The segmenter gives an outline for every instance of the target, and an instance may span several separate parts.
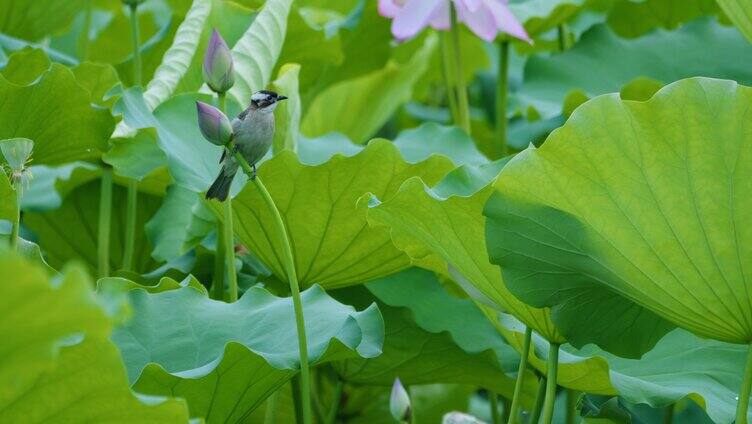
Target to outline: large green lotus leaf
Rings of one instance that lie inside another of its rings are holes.
[[[625,359],[591,348],[575,353],[580,354],[593,354],[604,357],[608,361],[610,378],[619,395],[630,402],[647,404],[654,407],[663,407],[687,397],[693,400],[703,407],[715,423],[729,423],[733,422],[742,375],[740,371],[744,367],[747,351],[745,346],[725,343],[709,339],[701,339],[681,329],[676,329],[659,342],[656,347],[639,360]]]
[[[17,85],[28,85],[38,78],[43,72],[49,69],[51,62],[43,50],[29,47],[27,46],[21,50],[17,51],[10,55],[7,62],[0,73],[7,81]]]
[[[183,74],[174,93],[193,92],[199,89],[204,83],[202,73],[203,59],[211,37],[212,31],[216,29],[222,36],[230,47],[235,45],[245,32],[256,16],[255,10],[251,9],[251,5],[242,5],[236,2],[221,0],[211,0],[211,10],[202,27],[198,44],[187,69]]]
[[[285,64],[280,70],[277,77],[273,83],[273,88],[277,92],[286,96],[287,100],[281,103],[276,109],[280,109],[278,116],[282,119],[276,120],[274,139],[272,149],[273,155],[285,149],[297,152],[299,133],[301,118],[301,102],[299,92],[299,77],[301,66],[297,64]]]
[[[130,390],[123,365],[116,348],[108,339],[111,324],[94,299],[89,280],[80,268],[68,268],[53,284],[43,269],[6,251],[0,258],[0,267],[3,271],[3,283],[0,289],[0,313],[3,317],[0,333],[4,341],[0,350],[0,384],[3,388],[0,398],[0,420],[4,422],[40,423],[45,422],[103,422],[124,423],[135,422],[173,423],[186,422],[188,417],[186,405],[181,401],[171,400],[154,405],[154,398],[147,404],[141,402]]]
[[[23,224],[38,237],[38,242],[51,266],[58,269],[71,260],[78,260],[87,265],[91,274],[95,274],[98,262],[97,247],[97,230],[99,214],[100,181],[89,182],[76,188],[65,197],[61,208],[47,212],[29,212],[23,215]],[[160,206],[161,198],[139,192],[134,257],[134,269],[144,272],[153,269],[157,263],[151,258],[152,248],[146,238],[143,229],[145,224]],[[125,189],[118,185],[114,185],[111,218],[110,245],[110,269],[115,270],[122,268],[122,250],[125,227],[126,194]]]
[[[670,32],[659,30],[640,38],[631,40],[619,38],[604,25],[595,26],[584,34],[578,43],[565,52],[548,57],[534,56],[529,59],[525,68],[524,82],[518,96],[522,104],[534,106],[545,118],[561,114],[563,101],[572,91],[577,90],[590,97],[612,92],[617,92],[626,84],[639,77],[651,78],[665,84],[684,78],[699,76],[731,79],[744,83],[752,83],[752,69],[741,64],[752,61],[752,46],[733,28],[723,27],[708,18],[688,23],[676,31]]]
[[[387,228],[370,228],[366,220],[366,204],[356,204],[363,194],[370,192],[379,197],[390,197],[408,177],[418,176],[433,184],[452,168],[451,162],[443,156],[434,156],[425,161],[415,164],[406,163],[392,143],[385,140],[374,140],[359,154],[348,158],[337,155],[324,164],[316,166],[303,166],[292,152],[283,152],[259,167],[259,174],[277,205],[286,224],[293,248],[297,273],[301,285],[305,287],[316,283],[328,289],[357,284],[404,269],[411,264],[410,258],[393,246]],[[286,279],[280,256],[281,241],[275,231],[273,218],[255,186],[249,182],[233,203],[235,233],[243,244],[256,254],[279,278]],[[215,202],[210,205],[220,215],[220,205]]]
[[[37,42],[46,36],[63,30],[72,22],[78,12],[85,7],[86,0],[76,0],[60,2],[29,2],[19,3],[14,0],[1,0],[0,5],[0,16],[3,16],[0,32],[15,37]]]
[[[381,307],[385,323],[385,338],[383,352],[379,357],[372,359],[354,359],[335,363],[334,366],[341,378],[350,384],[390,386],[398,376],[405,385],[444,383],[472,384],[492,390],[509,399],[512,398],[515,382],[514,378],[507,376],[495,353],[491,351],[468,353],[454,343],[451,336],[446,333],[431,333],[417,326],[410,317],[410,309]],[[533,404],[537,387],[537,383],[533,374],[529,372],[522,399],[523,404],[529,407]]]
[[[366,288],[380,300],[393,308],[380,307],[385,316],[386,334],[383,356],[367,361],[353,360],[340,367],[349,374],[348,381],[366,382],[370,381],[376,384],[390,384],[397,375],[406,385],[445,382],[472,384],[494,390],[510,399],[518,366],[519,356],[471,300],[453,297],[444,290],[434,273],[416,268],[411,269],[367,283]],[[526,406],[532,406],[538,381],[532,373],[526,373],[524,400]],[[455,375],[458,365],[463,369],[464,380]],[[411,318],[401,308],[408,308],[411,312]]]
[[[41,211],[57,209],[62,205],[63,199],[70,191],[87,182],[98,178],[101,173],[101,168],[87,162],[76,162],[68,164],[52,167],[41,165],[30,167],[32,178],[30,183],[24,190],[21,205],[22,210],[29,211]]]
[[[455,343],[467,352],[480,352],[490,349],[494,351],[500,360],[505,371],[511,375],[517,372],[519,356],[514,350],[521,352],[525,325],[509,317],[502,326],[499,321],[499,311],[479,304],[468,299],[457,298],[442,288],[430,273],[413,269],[402,273],[413,278],[400,278],[401,274],[377,280],[366,285],[378,298],[389,305],[407,307],[412,311],[415,323],[427,331],[434,333],[445,331],[450,333]],[[579,354],[570,354],[562,351],[558,376],[560,385],[577,390],[605,394],[616,394],[609,381],[608,368],[604,360],[593,355]],[[529,358],[531,365],[539,371],[545,373],[548,348],[548,341],[534,332],[534,345]],[[525,380],[526,389],[536,387],[536,381]]]
[[[159,209],[145,225],[146,234],[154,248],[152,254],[155,259],[167,261],[178,258],[194,247],[211,232],[216,230],[216,225],[214,213],[208,210],[202,201],[200,195],[192,191],[177,185],[171,185],[168,189]]]
[[[462,167],[452,173],[434,191],[428,188],[432,183],[416,177],[406,180],[394,196],[375,196],[386,201],[377,204],[372,200],[372,205],[368,212],[368,219],[370,223],[388,226],[396,245],[405,250],[408,255],[415,256],[425,250],[425,246],[438,255],[454,270],[470,283],[473,287],[462,287],[472,294],[478,292],[498,307],[513,314],[551,340],[562,343],[563,339],[551,322],[547,311],[530,307],[517,299],[507,290],[498,267],[489,262],[486,251],[484,232],[485,220],[482,214],[484,204],[492,191],[490,181],[494,180],[505,161],[481,168]]]
[[[407,63],[401,65],[390,61],[384,68],[356,78],[337,82],[318,94],[308,107],[301,126],[302,133],[309,137],[317,137],[334,131],[343,133],[356,143],[363,144],[378,131],[400,106],[410,100],[413,87],[428,68],[429,59],[437,44],[436,37],[427,37],[422,46]]]
[[[291,298],[276,298],[262,288],[250,288],[237,302],[230,304],[212,300],[191,287],[151,294],[143,290],[132,290],[129,295],[134,311],[133,320],[114,331],[113,339],[120,349],[135,389],[143,393],[157,395],[168,393],[187,399],[192,417],[200,417],[209,422],[241,422],[273,392],[295,375],[299,366],[297,336]],[[309,359],[314,364],[360,356],[374,357],[380,354],[384,336],[383,318],[375,304],[361,312],[333,300],[319,287],[315,286],[302,293]]]
[[[614,95],[599,97],[579,107],[564,126],[554,132],[540,149],[530,148],[517,156],[505,168],[487,205],[489,255],[501,266],[507,285],[523,300],[537,306],[556,306],[563,315],[586,307],[577,297],[597,286],[606,288],[671,322],[704,337],[736,343],[747,343],[752,337],[752,306],[748,294],[749,261],[744,259],[752,256],[752,231],[746,211],[752,206],[749,181],[752,176],[752,128],[745,119],[752,96],[752,90],[729,81],[699,78],[684,80],[667,86],[646,102],[623,101]],[[593,329],[597,329],[600,315],[608,316],[609,310],[593,315]]]
[[[300,70],[300,80],[301,86],[306,87],[317,83],[330,69],[340,65],[344,59],[340,34],[329,29],[330,24],[320,24],[316,22],[312,22],[313,18],[309,16],[321,9],[297,7],[291,12],[288,20],[285,41],[279,56],[279,63],[288,63],[305,64]],[[304,16],[308,12],[308,17]]]
[[[0,139],[19,137],[28,138],[34,142],[33,160],[35,165],[44,164],[48,165],[59,164],[97,157],[107,146],[107,141],[114,127],[114,120],[107,110],[97,108],[90,105],[90,93],[78,84],[72,72],[60,64],[52,64],[49,70],[45,73],[33,84],[26,86],[17,86],[0,77],[0,98],[4,99],[0,107]]]
[[[487,158],[479,152],[473,140],[460,127],[452,127],[442,126],[435,123],[426,123],[418,127],[402,131],[394,140],[394,144],[398,147],[406,160],[413,162],[421,161],[436,153],[442,154],[450,158],[457,165],[480,165],[488,162]]]
[[[117,99],[113,97],[105,99],[110,91],[114,87],[120,82],[117,72],[111,65],[98,63],[85,62],[72,69],[78,83],[90,92],[92,103],[106,107],[112,107]]]
[[[559,25],[564,23],[577,14],[582,9],[586,2],[585,0],[513,0],[509,2],[509,8],[515,16],[524,26],[529,36],[533,38]]]
[[[702,16],[718,14],[719,10],[715,0],[645,0],[636,2],[631,0],[616,0],[608,13],[607,23],[620,36],[628,38],[639,37],[657,28],[673,30],[685,23]]]
[[[728,17],[745,36],[752,43],[752,4],[743,0],[716,0]]]
[[[108,164],[111,165],[116,175],[141,180],[161,166],[166,166],[167,158],[165,154],[158,145],[157,136],[157,132],[152,128],[139,129],[132,138],[121,138],[117,137],[111,139],[111,147],[109,151],[102,155],[102,160]]]
[[[287,22],[293,0],[269,0],[264,3],[263,7],[242,37],[237,42],[232,49],[235,73],[235,85],[227,92],[238,104],[248,105],[253,92],[266,88],[270,80],[284,43],[287,26]]]

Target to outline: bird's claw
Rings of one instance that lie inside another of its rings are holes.
[[[253,170],[251,177],[250,176],[251,181],[254,181],[256,179],[257,173],[256,165],[254,163],[252,166],[252,172]]]

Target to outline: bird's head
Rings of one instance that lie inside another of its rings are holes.
[[[272,113],[276,107],[278,102],[287,99],[287,97],[276,93],[272,91],[265,90],[261,90],[254,93],[251,97],[251,103],[250,108],[260,111]]]

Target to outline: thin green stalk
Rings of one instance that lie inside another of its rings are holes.
[[[110,251],[110,237],[112,201],[113,179],[112,169],[105,165],[101,177],[100,200],[98,226],[98,276],[101,278],[109,276],[109,271],[110,259],[109,255]]]
[[[305,424],[312,423],[311,410],[310,381],[310,373],[308,361],[307,344],[302,304],[299,285],[297,276],[289,237],[282,217],[271,196],[259,176],[252,179],[274,219],[277,232],[281,240],[283,264],[288,281],[290,285],[295,315],[301,364],[300,385],[303,414],[303,420]],[[234,156],[246,174],[251,178],[254,174],[252,168],[240,153],[236,152]],[[232,151],[236,151],[232,140],[227,147]]]
[[[750,395],[752,388],[752,344],[750,344],[742,382],[737,407],[735,424],[748,424],[747,414],[749,403]]]
[[[217,222],[217,237],[214,264],[213,281],[211,297],[215,300],[224,300],[225,284],[225,249],[224,234],[225,236],[224,225],[222,222]]]
[[[510,407],[511,403],[509,399],[505,398],[502,398],[502,403],[503,411],[502,415],[501,422],[506,422],[509,420],[510,412]]]
[[[577,392],[571,389],[566,389],[566,424],[575,424],[576,420],[577,393]]]
[[[448,101],[450,108],[452,121],[453,121],[455,125],[460,125],[460,120],[458,113],[456,91],[452,83],[453,79],[452,70],[450,63],[452,55],[448,32],[441,31],[440,34],[440,49],[442,64],[442,75],[444,80]]]
[[[276,417],[278,396],[279,390],[276,390],[267,398],[265,408],[264,424],[274,424],[277,422]]]
[[[537,424],[542,411],[546,390],[547,381],[545,376],[540,376],[538,383],[538,388],[533,408],[531,411],[531,415],[528,421],[529,424]]]
[[[84,16],[84,23],[81,34],[78,41],[79,45],[79,55],[82,62],[88,58],[89,38],[89,34],[91,26],[92,18],[92,4],[93,0],[87,0],[85,7]]]
[[[547,376],[546,395],[541,419],[543,424],[551,424],[553,416],[557,385],[558,360],[559,348],[559,344],[554,343],[550,343],[547,365]]]
[[[663,419],[664,424],[672,424],[674,420],[675,404],[676,403],[672,403],[670,404],[663,409],[665,410],[664,417],[664,421]]]
[[[134,179],[129,179],[127,183],[127,196],[125,226],[125,240],[123,258],[123,269],[129,271],[133,269],[133,258],[135,247],[136,224],[137,218],[138,182]],[[136,86],[141,86],[141,61],[139,41],[139,27],[137,13],[138,6],[135,3],[130,6],[131,12],[130,17],[134,63],[134,82]]]
[[[223,233],[225,270],[225,274],[229,293],[229,302],[235,302],[238,298],[238,289],[237,276],[235,268],[234,233],[232,203],[232,197],[229,195],[225,202],[223,202],[223,222],[222,229]],[[219,93],[218,98],[218,107],[224,114],[226,101],[225,93]]]
[[[18,250],[19,236],[21,216],[22,183],[19,179],[18,181],[14,182],[13,187],[16,197],[16,214],[12,223],[11,235],[10,240],[10,246],[12,250]]]
[[[344,387],[344,380],[338,379],[335,387],[335,391],[333,396],[333,400],[328,414],[325,422],[328,424],[335,424],[337,415],[342,398],[343,391]]]
[[[459,34],[460,29],[458,24],[457,13],[454,4],[451,3],[451,30],[453,48],[455,59],[455,86],[457,95],[458,111],[461,129],[462,127],[468,135],[471,134],[469,110],[469,105],[466,87],[463,76],[461,50]]]
[[[505,157],[509,155],[509,150],[507,136],[508,119],[507,117],[508,95],[509,57],[509,41],[502,41],[499,45],[499,66],[497,79],[496,96],[496,136],[497,144],[494,145],[495,149],[495,159]]]
[[[524,386],[524,377],[527,366],[527,362],[528,360],[532,334],[532,327],[526,327],[525,336],[522,348],[521,357],[518,369],[517,377],[515,385],[509,417],[508,424],[515,424],[518,420],[521,394]]]
[[[125,233],[125,241],[123,261],[123,269],[129,271],[133,269],[133,256],[135,248],[136,220],[137,216],[138,184],[137,180],[133,179],[127,179],[127,186],[126,212]]]
[[[498,424],[500,423],[498,411],[498,395],[494,391],[488,390],[488,394],[490,406],[490,411],[492,424]]]
[[[138,4],[134,3],[130,7],[130,22],[132,38],[133,57],[134,67],[134,85],[141,86],[142,82],[142,74],[141,57],[139,39],[139,26],[137,10],[138,8]]]
[[[301,385],[299,376],[297,375],[291,379],[291,387],[293,406],[296,424],[300,424],[304,421],[303,414],[303,409],[300,388]]]
[[[566,50],[568,46],[568,31],[565,24],[560,24],[557,28],[558,41],[559,49],[562,52]]]

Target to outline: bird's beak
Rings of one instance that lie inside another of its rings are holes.
[[[280,94],[277,98],[277,101],[280,101],[288,99],[288,97],[281,95]]]

